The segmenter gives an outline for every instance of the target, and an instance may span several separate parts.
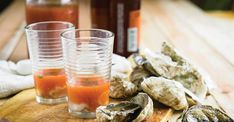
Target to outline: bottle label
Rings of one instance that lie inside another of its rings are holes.
[[[130,12],[129,26],[128,31],[128,52],[135,52],[137,51],[139,47],[140,31],[140,12],[141,11],[138,10]]]
[[[137,28],[135,27],[133,28],[129,28],[128,31],[128,52],[133,52],[137,51],[138,46],[137,45]]]
[[[117,48],[118,46],[117,51],[119,53],[124,53],[124,4],[122,3],[118,3],[117,6],[117,35],[116,35],[118,39],[117,44]]]

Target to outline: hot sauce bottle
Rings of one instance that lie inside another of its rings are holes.
[[[92,24],[92,28],[98,28],[103,29],[110,30],[110,24],[109,17],[110,13],[109,9],[110,5],[110,0],[101,0],[101,3],[100,0],[91,0],[91,16]]]
[[[103,28],[111,31],[115,33],[114,49],[114,53],[127,57],[133,53],[135,53],[139,51],[140,29],[140,20],[141,20],[140,16],[140,12],[141,0],[92,0],[91,2],[92,14],[92,27],[99,28]],[[100,6],[102,4],[105,3],[102,7],[101,9]],[[104,25],[100,23],[105,23],[105,27]],[[97,11],[103,11],[99,13]],[[92,12],[95,10],[97,12]],[[107,19],[102,19],[102,18],[106,18]],[[102,13],[102,15],[99,14]]]
[[[140,27],[140,0],[112,0],[111,3],[111,13],[110,17],[111,23],[111,30],[116,34],[115,36],[114,49],[114,53],[127,57],[133,53],[139,52]]]
[[[27,24],[29,24],[37,22],[48,21],[63,21],[70,22],[76,26],[74,27],[78,27],[78,4],[77,0],[37,0],[26,0],[26,18]]]

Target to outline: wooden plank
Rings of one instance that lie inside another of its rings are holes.
[[[167,36],[171,43],[175,46],[184,54],[196,64],[200,64],[198,65],[201,66],[209,73],[219,86],[223,93],[229,93],[224,96],[230,97],[229,98],[234,95],[233,89],[234,87],[232,82],[234,69],[233,71],[233,66],[225,60],[224,60],[222,56],[219,55],[210,46],[203,42],[203,40],[193,33],[188,27],[184,25],[185,24],[176,18],[173,18],[173,15],[170,15],[171,9],[170,11],[166,9],[164,4],[156,2],[156,4],[150,3],[149,1],[148,6],[148,12],[153,11],[158,11],[153,13],[151,16],[154,16],[155,25],[158,25],[158,29],[162,30],[163,34]],[[201,55],[205,54],[208,56],[203,56]],[[233,100],[231,101],[228,102],[233,102]],[[221,105],[226,106],[222,104],[221,102]],[[219,71],[216,70],[218,69]]]
[[[180,27],[184,26],[188,29],[188,33],[189,32],[195,36],[197,36],[192,38],[197,38],[196,42],[200,42],[199,41],[205,45],[212,50],[213,50],[213,54],[202,52],[199,54],[206,54],[208,58],[211,58],[208,60],[213,60],[208,64],[204,64],[209,66],[208,68],[207,66],[207,71],[211,72],[212,71],[212,78],[214,78],[216,82],[222,89],[224,93],[229,93],[230,95],[228,96],[233,96],[234,93],[232,89],[234,88],[233,81],[233,69],[234,65],[229,61],[232,59],[228,59],[225,57],[230,57],[230,56],[234,50],[232,52],[233,47],[229,47],[234,44],[233,41],[227,39],[229,38],[218,38],[214,39],[206,38],[207,37],[213,37],[213,35],[201,35],[201,32],[203,32],[207,31],[207,33],[211,32],[212,34],[212,30],[207,28],[206,29],[202,28],[195,30],[193,29],[198,25],[204,26],[202,27],[207,27],[207,23],[199,23],[199,20],[195,21],[191,21],[196,19],[194,18],[200,18],[200,21],[202,18],[201,11],[191,7],[191,5],[190,4],[185,2],[186,1],[180,1],[177,3],[178,2],[170,3],[163,3],[164,9],[166,10],[170,17],[174,18],[174,20],[179,21],[176,23],[181,23]],[[216,42],[223,42],[223,44],[226,44],[230,46],[216,47],[215,47],[211,44],[213,44],[214,40],[216,40]],[[218,34],[217,31],[215,35],[222,34],[226,34],[225,30],[221,30]],[[220,36],[230,37],[234,38],[234,34],[233,37],[230,35],[222,35]],[[190,15],[194,15],[192,19],[187,19]],[[185,11],[185,9],[179,11],[178,7],[179,8],[187,8]],[[188,9],[192,9],[191,12],[193,13],[188,13]],[[186,10],[186,15],[185,14],[183,18],[181,17]],[[221,74],[217,76],[217,69],[219,69],[219,74]],[[224,52],[229,49],[231,49],[228,53]],[[221,57],[218,59],[213,57],[216,56]],[[216,67],[218,63],[219,64],[220,62],[220,67]],[[226,68],[223,72],[224,67],[229,69],[231,70],[226,70]],[[183,7],[178,5],[183,4]],[[212,23],[212,20],[210,20],[210,23]],[[202,63],[205,60],[201,60]],[[197,52],[198,54],[198,50],[197,48]],[[197,60],[200,58],[196,58]],[[193,46],[197,47],[196,45]],[[213,70],[210,69],[214,68]],[[201,48],[198,49],[201,50]]]
[[[156,1],[150,0],[145,4],[146,8],[145,11],[152,14],[148,15],[151,16],[154,21],[156,28],[160,30],[177,49],[184,54],[185,54],[187,58],[191,59],[193,63],[201,67],[207,72],[209,73],[212,78],[219,85],[222,90],[222,92],[233,92],[234,85],[232,82],[234,70],[233,66],[224,59],[221,55],[217,54],[218,53],[206,43],[204,43],[204,40],[197,35],[179,19],[171,12],[173,10],[168,10],[166,7],[166,3],[162,1]],[[159,41],[152,38],[153,39],[149,40],[152,44],[152,42],[158,43]],[[146,45],[149,42],[145,42]],[[154,33],[156,32],[151,32]]]
[[[143,50],[146,48],[148,48],[154,51],[160,51],[162,42],[166,41],[168,40],[166,36],[162,33],[160,29],[158,29],[158,26],[156,22],[155,24],[154,16],[152,16],[152,11],[148,10],[148,2],[150,2],[151,1],[145,2],[143,0],[142,4],[141,15],[142,18],[141,23],[141,33],[140,37],[141,37],[140,45],[140,49]]]
[[[24,25],[22,25],[24,24],[20,25],[18,29],[14,32],[13,32],[14,34],[8,41],[1,50],[0,53],[0,59],[5,60],[7,60],[15,49],[20,40],[20,39],[24,32]]]
[[[91,27],[91,21],[90,17],[91,19],[90,10],[90,0],[79,0],[79,28],[83,28],[83,29],[87,28],[86,29]]]
[[[232,11],[211,11],[206,13],[210,16],[212,16],[218,18],[223,18],[231,20],[234,20],[234,12]]]
[[[28,55],[28,50],[27,43],[25,35],[22,35],[20,40],[18,44],[13,52],[10,57],[9,60],[12,61],[16,62],[23,59],[27,59],[29,58]]]
[[[234,55],[231,53],[234,52],[234,47],[233,49],[234,44],[233,40],[234,36],[229,34],[224,30],[215,25],[210,18],[205,15],[203,11],[199,9],[195,6],[186,1],[176,1],[178,2],[174,2],[174,4],[170,3],[166,4],[171,8],[173,14],[177,16],[178,20],[179,19],[196,34],[200,36],[203,40],[211,46],[227,60],[234,66]]]
[[[81,119],[74,117],[73,117],[68,113],[67,108],[67,103],[55,105],[43,105],[36,103],[35,98],[35,91],[34,89],[31,89],[23,91],[10,99],[1,106],[0,107],[0,121],[2,119],[10,121],[22,122],[23,121],[36,121],[40,122],[49,121],[53,121],[60,122],[69,121],[74,122],[72,121],[81,122],[92,122],[95,120],[93,119]],[[153,115],[150,119],[149,121],[159,122],[162,120],[167,120],[172,114],[172,109],[164,106],[158,105],[157,104]]]
[[[227,96],[220,93],[220,90],[214,89],[210,91],[211,94],[215,99],[219,105],[221,109],[223,109],[230,117],[234,118],[234,110],[233,105],[234,107],[234,102],[231,102]]]
[[[25,18],[24,13],[24,1],[22,0],[15,0],[2,14],[0,20],[0,31],[1,35],[0,42],[0,49],[4,49],[2,48],[7,44],[10,39],[14,39],[15,32],[19,29],[20,26],[18,25],[21,25]],[[12,46],[14,50],[14,47],[17,42],[17,41],[18,40],[14,41],[14,45],[12,45]],[[1,50],[0,53],[1,54],[5,55],[4,54]],[[1,55],[0,58],[2,58]],[[5,57],[4,58],[5,60]]]
[[[234,19],[232,20],[227,19],[223,18],[219,18],[211,16],[209,16],[210,21],[212,21],[212,23],[217,27],[221,29],[219,30],[226,31],[223,33],[225,33],[233,38],[234,38],[234,30],[233,32],[234,28]]]
[[[2,98],[4,99],[0,99],[0,106],[4,104],[9,98]]]

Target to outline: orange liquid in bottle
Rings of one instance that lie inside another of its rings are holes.
[[[27,24],[36,23],[34,22],[49,21],[62,21],[71,22],[76,27],[78,27],[78,6],[77,4],[59,5],[37,5],[31,4],[33,5],[27,5],[26,8],[26,16]]]
[[[45,70],[38,71],[34,73],[34,77],[35,85],[37,93],[40,97],[52,99],[58,98],[66,96],[66,77],[63,69],[43,69]]]
[[[105,105],[109,103],[109,82],[105,82],[103,78],[98,76],[93,75],[95,76],[90,75],[92,76],[87,76],[78,78],[74,83],[66,85],[68,86],[68,92],[69,102],[72,102],[73,104],[84,105],[84,106],[86,110],[94,112],[98,106]]]

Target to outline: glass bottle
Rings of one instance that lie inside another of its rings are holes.
[[[91,5],[92,11],[91,16],[92,14],[92,27],[97,28],[103,28],[111,31],[115,33],[114,49],[114,53],[127,57],[133,53],[135,53],[139,51],[140,29],[140,12],[141,0],[91,0]]]
[[[63,21],[70,22],[76,26],[74,27],[78,27],[78,1],[76,0],[26,0],[26,18],[27,24],[44,21]]]
[[[110,8],[109,9],[110,5],[110,0],[101,0],[101,3],[100,0],[91,0],[91,16],[92,24],[92,28],[97,28],[110,30],[109,26],[110,26],[109,16],[110,14],[110,10],[109,12]]]

